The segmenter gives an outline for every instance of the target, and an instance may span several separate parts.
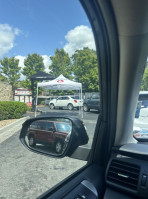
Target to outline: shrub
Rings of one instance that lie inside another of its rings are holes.
[[[32,107],[27,106],[27,111],[31,111],[32,109]]]
[[[45,104],[45,101],[41,101],[40,104],[43,105]]]
[[[26,103],[28,107],[32,107],[32,103],[30,102],[28,102]]]
[[[13,119],[17,118],[21,118],[23,114],[25,114],[27,110],[27,106],[26,104],[22,102],[8,101],[1,101],[0,104],[0,120]]]

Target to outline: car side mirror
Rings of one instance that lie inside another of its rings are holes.
[[[22,128],[20,134],[20,140],[25,147],[31,151],[34,152],[48,156],[56,157],[60,157],[71,156],[73,153],[77,148],[79,146],[87,144],[89,139],[87,134],[85,125],[84,125],[83,121],[77,118],[69,117],[38,117],[36,118],[32,118],[27,120],[23,123]],[[55,132],[54,136],[49,134],[49,131],[46,132],[46,125],[48,125],[48,123],[52,123],[55,127]],[[40,125],[44,126],[44,129],[40,129]]]

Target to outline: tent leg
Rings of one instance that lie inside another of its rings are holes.
[[[83,120],[83,108],[84,107],[80,106],[81,112],[81,116]],[[82,87],[81,89],[81,101],[82,99]]]
[[[36,98],[35,111],[35,118],[36,116],[37,108],[38,96],[38,84],[37,87],[37,93]]]

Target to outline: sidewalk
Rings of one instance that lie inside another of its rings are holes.
[[[21,127],[22,129],[22,125],[26,120],[30,118],[29,114],[28,117],[26,114],[26,117],[21,118],[14,122],[4,127],[0,128],[0,143],[1,143],[10,137],[17,132],[20,131]]]
[[[22,126],[22,125],[26,120],[30,118],[35,117],[35,113],[33,112],[27,112],[26,114],[22,115],[22,118],[21,118],[16,121],[1,128],[0,129],[0,143],[1,143],[10,137],[17,132],[21,130]],[[37,113],[37,115],[40,115],[40,113]]]

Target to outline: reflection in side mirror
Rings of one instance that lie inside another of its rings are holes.
[[[21,132],[20,137],[21,142],[29,149],[32,151],[44,154],[46,155],[63,157],[67,155],[71,155],[78,146],[83,145],[88,143],[88,138],[87,134],[86,129],[83,122],[77,118],[52,117],[39,117],[41,118],[36,118],[27,120],[23,125]]]
[[[54,128],[50,128],[49,126],[48,131],[50,131],[54,132],[55,131]]]

